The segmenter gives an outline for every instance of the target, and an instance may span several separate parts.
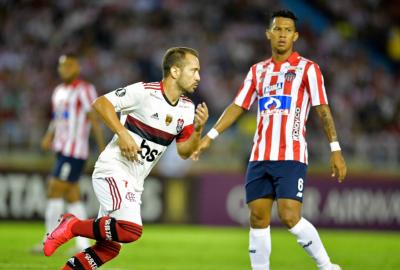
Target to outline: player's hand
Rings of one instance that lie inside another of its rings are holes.
[[[210,147],[212,140],[210,137],[206,136],[204,136],[201,140],[199,145],[197,149],[192,153],[191,158],[192,160],[196,161],[198,160],[200,155],[202,152]]]
[[[118,137],[118,145],[121,151],[122,156],[131,161],[139,161],[138,156],[139,152],[140,154],[140,149],[132,137],[125,128],[123,131],[117,133]]]
[[[50,150],[52,142],[52,136],[48,134],[46,134],[43,138],[41,142],[41,149],[45,151],[46,151]]]
[[[208,109],[204,101],[203,103],[198,104],[196,108],[194,122],[194,129],[198,132],[202,130],[205,124],[208,119]]]
[[[345,178],[347,173],[347,167],[343,157],[341,151],[335,151],[331,153],[331,161],[330,159],[332,173],[331,177],[336,177],[340,183],[341,182],[344,181]]]

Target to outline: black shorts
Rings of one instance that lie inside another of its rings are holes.
[[[82,159],[78,159],[70,157],[65,156],[60,153],[57,153],[57,158],[56,163],[54,169],[52,173],[52,176],[58,179],[71,182],[76,182],[79,180],[80,176],[82,173],[85,163],[86,160]]]
[[[307,165],[297,161],[254,161],[249,162],[246,174],[246,181],[245,185],[246,191],[246,202],[248,203],[256,199],[271,196],[274,198],[289,198],[302,202],[303,198],[303,192],[305,184],[305,178],[307,170]]]

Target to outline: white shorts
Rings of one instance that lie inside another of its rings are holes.
[[[133,222],[137,224],[142,225],[140,210],[141,200],[141,193],[134,190],[133,183],[126,179],[132,179],[132,176],[126,175],[122,172],[115,173],[113,172],[101,174],[97,173],[92,176],[93,188],[100,205],[98,217],[106,216],[107,215],[120,220],[124,220]]]

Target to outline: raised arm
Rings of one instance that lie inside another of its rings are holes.
[[[94,101],[92,105],[93,109],[97,112],[101,119],[118,137],[118,144],[122,155],[129,160],[134,161],[138,161],[138,153],[140,149],[137,145],[134,140],[131,136],[128,131],[121,123],[116,114],[115,108],[109,100],[104,96],[100,96]]]
[[[198,147],[200,142],[200,137],[203,130],[205,124],[208,118],[208,109],[205,103],[204,102],[200,104],[199,104],[196,109],[194,121],[194,130],[191,135],[187,140],[183,142],[177,143],[177,151],[181,158],[185,159],[189,158]]]
[[[197,160],[202,152],[210,147],[212,140],[216,138],[216,137],[227,129],[241,116],[244,111],[244,109],[232,102],[225,110],[211,130],[209,131],[207,135],[202,138],[199,146],[195,152],[191,156],[193,160]]]
[[[346,163],[345,163],[339,144],[336,131],[335,126],[332,115],[330,109],[328,105],[319,105],[314,107],[322,123],[324,131],[330,143],[331,149],[331,158],[330,162],[332,173],[332,177],[337,177],[339,182],[341,182],[345,179],[347,171]]]

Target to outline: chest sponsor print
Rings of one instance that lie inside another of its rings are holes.
[[[279,114],[283,115],[287,115],[289,114],[292,98],[291,96],[283,95],[276,95],[274,96],[265,96],[259,99],[259,109],[261,114],[264,115]]]

